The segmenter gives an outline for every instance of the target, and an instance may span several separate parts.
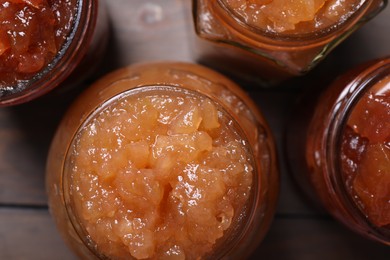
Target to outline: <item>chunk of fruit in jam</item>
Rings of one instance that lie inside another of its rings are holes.
[[[390,83],[385,84],[390,81],[390,77],[387,77],[371,91],[362,97],[362,100],[355,106],[354,111],[351,115],[349,121],[349,125],[351,125],[353,129],[361,135],[370,139],[370,142],[376,142],[381,143],[386,142],[390,142]]]
[[[364,211],[366,211],[371,221],[378,226],[390,225],[390,148],[382,144],[376,144],[374,145],[369,145],[360,164],[359,169],[353,184],[354,185],[354,189],[358,196],[364,206]]]
[[[10,2],[20,4],[20,3],[24,3],[29,5],[35,8],[39,8],[44,4],[45,0],[10,0]]]
[[[296,24],[306,21],[310,21],[314,19],[316,14],[320,8],[325,4],[325,0],[311,0],[305,1],[283,0],[273,0],[272,2],[266,5],[262,9],[267,18],[273,22],[275,26],[284,30],[289,30],[294,29]]]

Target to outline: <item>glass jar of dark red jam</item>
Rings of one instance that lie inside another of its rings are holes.
[[[48,159],[46,180],[50,209],[63,236],[78,256],[84,259],[218,259],[225,258],[238,259],[247,256],[258,246],[268,229],[274,214],[279,186],[274,140],[266,122],[253,102],[238,86],[224,76],[202,66],[185,63],[171,63],[166,62],[134,65],[109,74],[98,81],[78,98],[64,117],[53,140]]]
[[[302,113],[298,112],[293,124],[288,129],[287,149],[291,168],[298,183],[309,196],[341,222],[354,231],[368,238],[390,245],[390,58],[384,58],[358,67],[342,76],[323,92],[312,108],[314,98],[305,104]]]
[[[354,31],[384,8],[387,2],[386,0],[358,0],[336,1],[331,0],[309,1],[290,1],[272,0],[268,1],[256,0],[193,0],[193,15],[196,33],[199,37],[199,48],[194,48],[197,58],[201,63],[251,81],[257,81],[266,86],[270,86],[290,77],[304,74],[309,71],[332,51],[343,40]]]
[[[87,76],[96,67],[97,61],[103,54],[107,38],[108,22],[104,6],[97,0],[57,0],[53,1],[37,0],[11,0],[1,1],[0,10],[1,14],[0,21],[0,106],[8,106],[23,103],[36,98],[48,92],[62,83],[74,72],[67,85],[75,85]]]

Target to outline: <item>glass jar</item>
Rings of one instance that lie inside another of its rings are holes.
[[[329,1],[299,2],[295,1],[218,0],[214,1],[204,0],[193,0],[193,16],[196,33],[202,40],[198,40],[199,48],[194,48],[199,62],[247,80],[258,82],[264,86],[271,86],[285,79],[303,74],[309,71],[332,51],[337,45],[354,31],[384,8],[387,2],[386,0],[347,1]],[[317,7],[305,6],[305,4],[322,4]]]
[[[226,256],[236,259],[246,256],[254,250],[267,232],[273,217],[276,205],[279,183],[274,141],[266,122],[253,102],[237,85],[220,74],[199,65],[186,63],[165,62],[134,65],[111,73],[95,83],[76,100],[64,117],[53,140],[48,158],[46,181],[51,211],[64,238],[77,254],[83,258],[159,258],[176,256],[180,259],[219,258]]]
[[[297,117],[293,119],[294,123],[288,128],[287,141],[287,152],[292,172],[297,182],[313,202],[321,206],[347,227],[356,232],[368,238],[390,245],[390,192],[389,188],[390,180],[390,57],[364,64],[348,72],[340,77],[316,99],[311,94],[298,106],[303,108],[296,112]]]
[[[9,1],[2,6],[2,12],[7,12],[8,16],[3,18],[3,24],[0,28],[0,38],[5,43],[0,48],[0,73],[1,77],[0,86],[0,106],[9,106],[27,102],[44,94],[61,84],[67,87],[79,84],[86,77],[92,73],[103,56],[108,38],[108,23],[107,14],[103,4],[95,0],[61,0],[53,3],[29,1],[15,2]],[[13,18],[19,15],[19,10],[24,16],[25,20]],[[29,23],[22,22],[29,19]]]

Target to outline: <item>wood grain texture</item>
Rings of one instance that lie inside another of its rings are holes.
[[[366,240],[345,229],[327,215],[312,208],[299,193],[289,175],[283,152],[283,136],[292,114],[292,109],[296,100],[306,88],[318,88],[322,87],[349,68],[363,61],[390,55],[390,9],[386,8],[381,14],[361,28],[342,44],[322,63],[314,70],[304,77],[291,80],[274,89],[262,89],[255,85],[238,81],[260,107],[274,132],[278,148],[281,176],[281,193],[276,218],[264,242],[255,253],[253,259],[390,259],[390,248]],[[73,255],[64,245],[57,232],[46,208],[46,196],[44,186],[44,172],[47,152],[56,127],[64,112],[71,102],[81,89],[64,95],[51,94],[30,103],[14,107],[0,109],[0,259],[74,259]],[[104,1],[111,19],[111,32],[108,52],[100,69],[87,84],[114,69],[137,62],[164,60],[197,61],[191,49],[194,34],[191,23],[190,0],[108,0]]]
[[[6,209],[0,208],[0,259],[15,260],[43,260],[62,259],[67,260],[76,259],[72,252],[65,246],[55,227],[52,219],[47,210],[43,209],[28,209],[24,208],[14,209]]]

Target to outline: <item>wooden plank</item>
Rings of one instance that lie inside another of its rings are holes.
[[[63,96],[55,96],[51,95],[40,100],[14,108],[0,109],[0,138],[0,203],[13,204],[45,204],[45,194],[43,184],[45,161],[48,148],[52,135],[65,107],[63,103]],[[188,8],[188,1],[150,1],[134,0],[130,3],[126,0],[106,1],[112,25],[112,36],[103,72],[135,62],[166,59],[175,60],[193,60],[190,49],[190,40],[193,35],[190,14]],[[278,143],[282,175],[285,170],[285,160],[282,155],[283,147],[281,143],[284,125],[291,103],[291,99],[289,87],[297,87],[314,82],[317,75],[329,75],[328,68],[333,67],[333,75],[351,65],[369,58],[382,56],[389,53],[390,37],[388,33],[377,33],[381,31],[388,31],[390,12],[389,8],[358,31],[335,51],[320,67],[305,78],[285,83],[283,87],[270,90],[259,89],[255,86],[245,86],[266,114]],[[288,200],[284,203],[284,198],[290,199],[290,183],[282,183],[283,190],[287,190],[287,196],[281,195],[282,209],[292,208],[284,212],[292,212],[292,209],[299,209],[304,207],[294,205]],[[268,111],[272,105],[280,104],[276,102],[280,102],[282,111]],[[272,95],[272,99],[267,98]]]
[[[265,239],[250,259],[284,259],[311,260],[346,259],[363,260],[367,259],[386,260],[390,254],[390,248],[367,240],[347,230],[330,218],[315,218],[309,217],[293,218],[277,217]],[[0,231],[0,259],[27,259],[31,260],[60,259],[76,259],[72,252],[67,248],[59,234],[47,210],[41,209],[0,209]]]
[[[372,259],[381,260],[389,259],[390,253],[390,247],[365,239],[346,229],[332,219],[328,218],[306,218],[302,217],[297,219],[285,218],[277,218],[274,222],[270,231],[261,245],[250,259],[278,259],[301,260],[330,260],[346,259],[363,260]]]
[[[109,13],[112,23],[112,34],[109,51],[108,63],[111,69],[128,65],[135,62],[143,62],[159,60],[169,60],[192,61],[193,59],[189,46],[190,37],[188,37],[191,32],[191,13],[188,5],[190,1],[176,0],[155,1],[133,0],[130,2],[127,0],[117,0],[115,1],[106,1]]]
[[[0,238],[0,259],[17,260],[21,259],[38,260],[67,259],[68,260],[76,259],[72,252],[66,247],[55,227],[52,219],[47,210],[35,209],[6,209],[0,208]]]
[[[46,205],[46,198],[44,182],[46,157],[52,137],[60,119],[65,109],[69,103],[69,99],[61,97],[53,98],[56,94],[54,93],[49,96],[40,99],[27,104],[14,107],[0,109],[0,204],[13,204],[42,205]]]

